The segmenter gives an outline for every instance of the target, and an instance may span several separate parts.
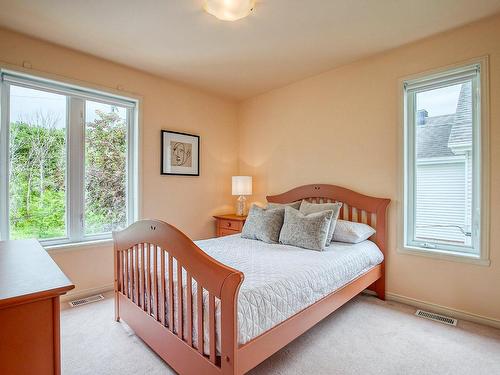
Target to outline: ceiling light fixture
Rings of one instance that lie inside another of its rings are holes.
[[[255,6],[255,0],[205,0],[204,9],[210,14],[216,17],[221,20],[230,21],[234,21],[245,17],[249,15]]]

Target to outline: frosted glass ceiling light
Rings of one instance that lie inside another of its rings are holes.
[[[229,21],[234,21],[245,17],[249,15],[254,8],[255,4],[255,0],[205,0],[204,9],[210,14],[222,20]]]

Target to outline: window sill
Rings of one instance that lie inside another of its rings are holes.
[[[407,246],[397,249],[397,253],[409,255],[414,255],[454,262],[467,263],[476,265],[489,267],[491,263],[489,259],[482,258],[476,255],[449,251],[444,251],[433,249],[426,250],[428,249]]]
[[[112,245],[114,241],[110,238],[105,239],[96,240],[77,242],[67,243],[55,245],[48,245],[46,246],[42,245],[48,253],[55,254],[63,252],[80,250],[84,248],[97,247],[108,247]]]

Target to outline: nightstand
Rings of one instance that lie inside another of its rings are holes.
[[[246,220],[246,216],[239,216],[232,214],[227,215],[215,215],[214,217],[216,220],[217,237],[220,237],[240,233]]]

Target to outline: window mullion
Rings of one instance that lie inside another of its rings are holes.
[[[69,235],[71,242],[78,242],[83,240],[84,189],[84,109],[85,101],[81,98],[70,97],[69,102],[68,151],[68,174],[67,178],[68,186],[68,212],[67,216],[69,225]]]
[[[10,88],[9,84],[5,82],[1,82],[0,91],[0,173],[0,240],[7,240],[9,236],[9,200],[8,187],[9,165],[9,116],[9,98]]]
[[[133,194],[134,190],[133,187],[135,183],[134,169],[133,160],[134,149],[133,142],[135,138],[133,133],[134,131],[132,124],[133,124],[133,117],[134,111],[128,107],[126,120],[127,122],[127,154],[126,181],[127,187],[126,191],[127,211],[127,225],[131,224],[134,220],[134,203]]]
[[[414,242],[415,236],[414,237],[415,229],[415,191],[416,187],[415,164],[415,145],[416,141],[415,126],[414,122],[415,118],[415,109],[416,105],[415,100],[415,93],[413,92],[408,94],[407,133],[407,176],[407,239]]]
[[[481,125],[481,106],[480,73],[472,81],[472,109],[473,113],[472,120],[472,141],[473,145],[472,154],[472,187],[471,238],[472,246],[479,250],[482,254],[480,235],[481,237],[481,208],[482,194],[481,190],[482,178],[483,175],[482,170],[481,156],[483,152],[482,149],[481,136],[482,132]]]

